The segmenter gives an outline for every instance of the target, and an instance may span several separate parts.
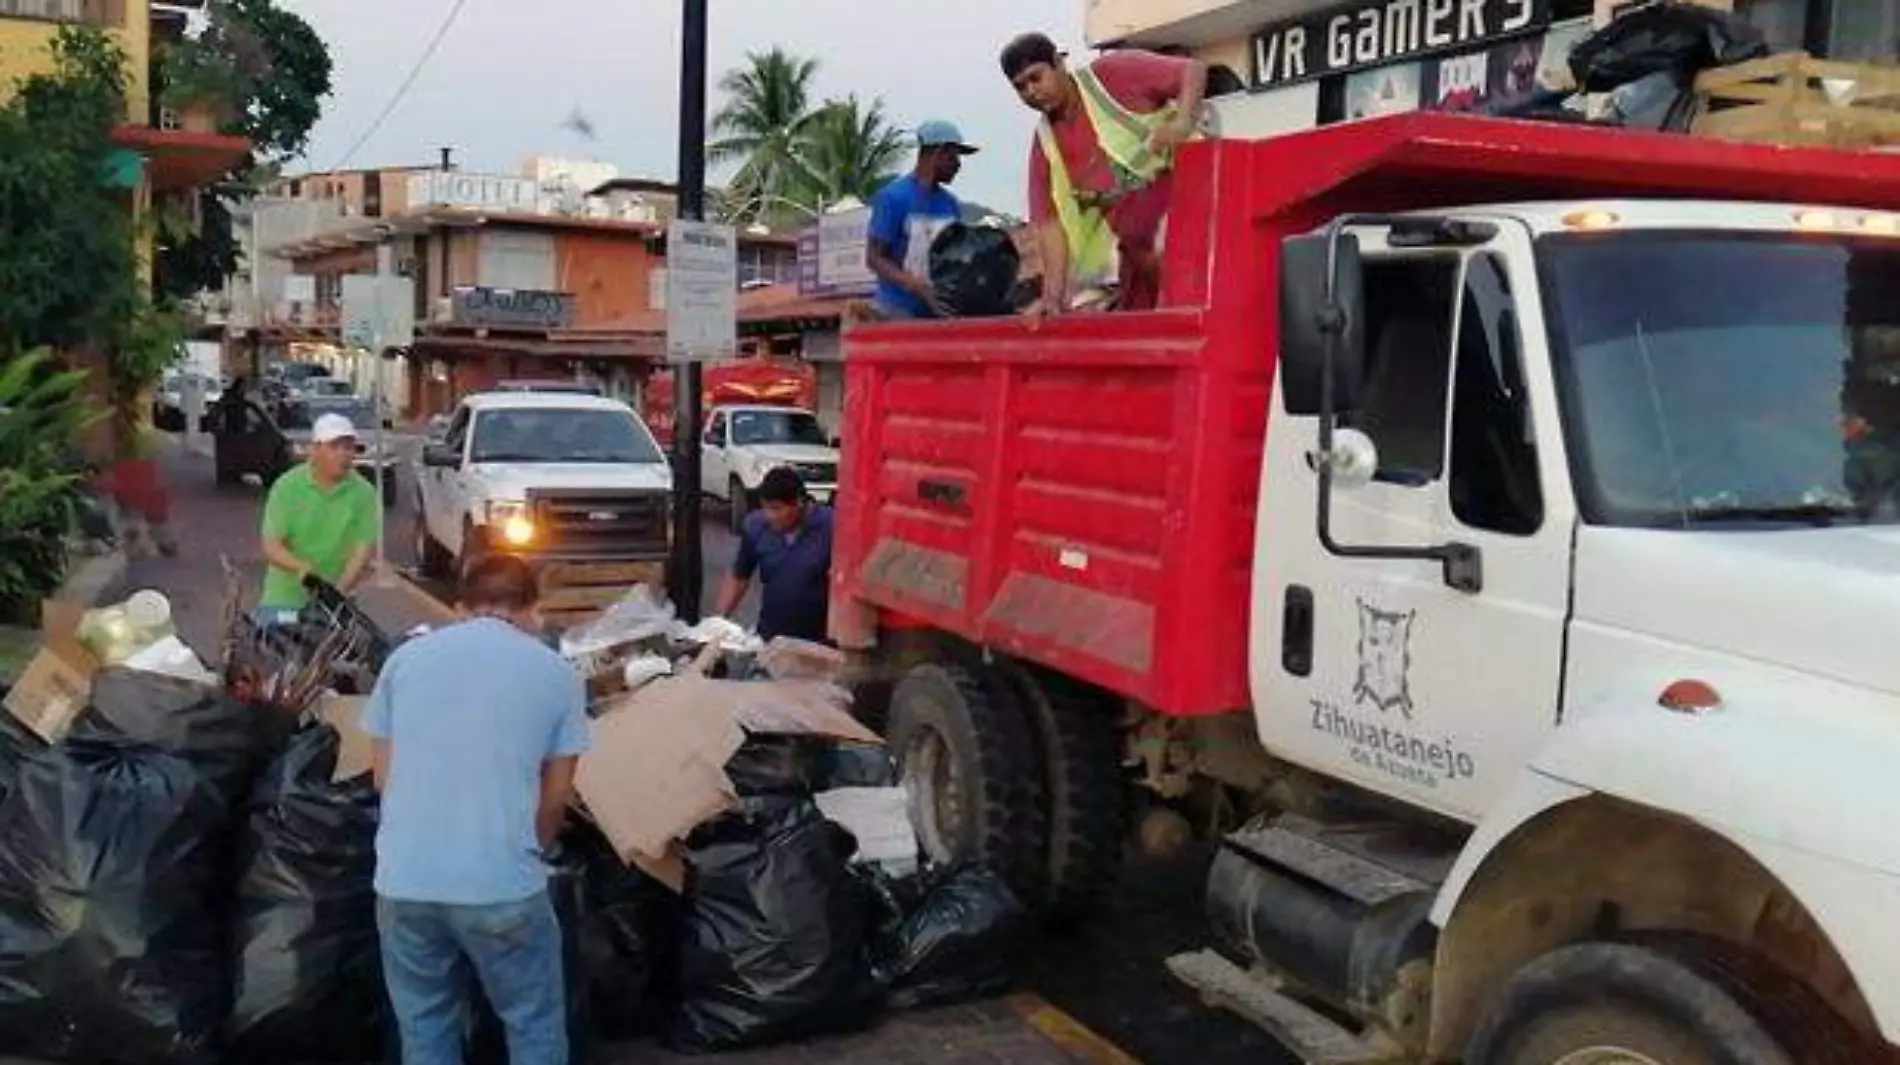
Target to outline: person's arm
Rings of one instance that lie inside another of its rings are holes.
[[[895,253],[896,246],[903,238],[907,217],[902,205],[894,196],[880,195],[874,198],[872,214],[867,233],[866,267],[879,279],[915,296],[939,314],[943,314],[942,306],[929,282],[905,269]]]
[[[359,726],[372,740],[372,781],[379,794],[386,792],[389,779],[392,753],[393,713],[395,679],[399,668],[396,659],[391,659],[379,676],[363,711]]]
[[[1181,61],[1182,69],[1173,100],[1177,110],[1174,115],[1150,136],[1150,148],[1156,151],[1172,151],[1192,137],[1197,130],[1206,90],[1208,69],[1204,61],[1189,58]]]
[[[536,823],[538,840],[544,852],[550,851],[558,839],[572,801],[579,756],[588,748],[591,738],[591,727],[586,710],[586,686],[575,673],[563,679],[565,705],[549,754],[542,764],[539,804]]]
[[[732,568],[723,578],[716,603],[716,615],[729,618],[738,608],[750,587],[758,566],[758,557],[754,543],[752,524],[749,519],[739,538],[739,545]]]
[[[1196,133],[1206,91],[1207,65],[1198,59],[1164,55],[1137,49],[1113,51],[1089,65],[1105,89],[1126,107],[1141,112],[1152,112],[1173,104],[1177,113],[1152,133],[1149,142],[1151,149],[1160,152],[1172,151]]]
[[[361,581],[372,558],[382,516],[380,498],[371,487],[351,493],[352,518],[350,532],[354,548],[339,576],[336,587],[346,594],[351,593]]]
[[[287,489],[281,478],[272,488],[267,497],[264,509],[261,530],[262,552],[266,561],[270,566],[289,572],[299,581],[310,575],[312,569],[292,552],[285,540],[289,527],[289,505],[285,497]]]
[[[1032,142],[1028,170],[1028,203],[1042,271],[1042,294],[1033,311],[1036,316],[1059,315],[1068,309],[1070,269],[1067,239],[1053,201],[1048,164],[1039,137]]]

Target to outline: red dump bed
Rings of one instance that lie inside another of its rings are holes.
[[[1686,137],[1417,113],[1265,140],[1192,145],[1182,156],[1165,260],[1164,311],[1067,317],[1035,331],[1014,319],[863,326],[848,333],[844,468],[833,564],[844,637],[873,617],[885,626],[930,626],[1033,660],[1180,716],[1220,712],[1248,704],[1246,641],[1261,457],[1276,362],[1277,244],[1342,212],[1420,209],[1467,204],[1620,196],[1789,201],[1900,209],[1900,156],[1741,145]],[[1270,489],[1309,495],[1311,480]]]

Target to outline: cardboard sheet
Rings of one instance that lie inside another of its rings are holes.
[[[78,629],[87,609],[79,604],[49,599],[42,604],[42,625],[46,645],[33,657],[12,686],[4,702],[5,710],[48,744],[61,740],[88,703],[93,679],[101,667],[96,657],[79,643]]]

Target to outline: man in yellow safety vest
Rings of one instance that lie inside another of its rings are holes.
[[[1024,103],[1044,116],[1031,149],[1029,191],[1031,221],[1036,227],[1044,276],[1039,314],[1054,315],[1067,310],[1076,289],[1119,278],[1119,307],[1133,310],[1154,308],[1159,296],[1159,244],[1170,201],[1174,151],[1199,130],[1208,67],[1198,60],[1135,50],[1116,50],[1073,72],[1048,36],[1032,32],[1013,39],[1001,53],[1001,67]]]

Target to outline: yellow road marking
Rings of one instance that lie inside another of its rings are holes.
[[[1020,1017],[1040,1034],[1077,1058],[1092,1065],[1144,1065],[1141,1061],[1084,1025],[1073,1017],[1033,993],[1017,993],[1008,998],[1008,1004]]]

